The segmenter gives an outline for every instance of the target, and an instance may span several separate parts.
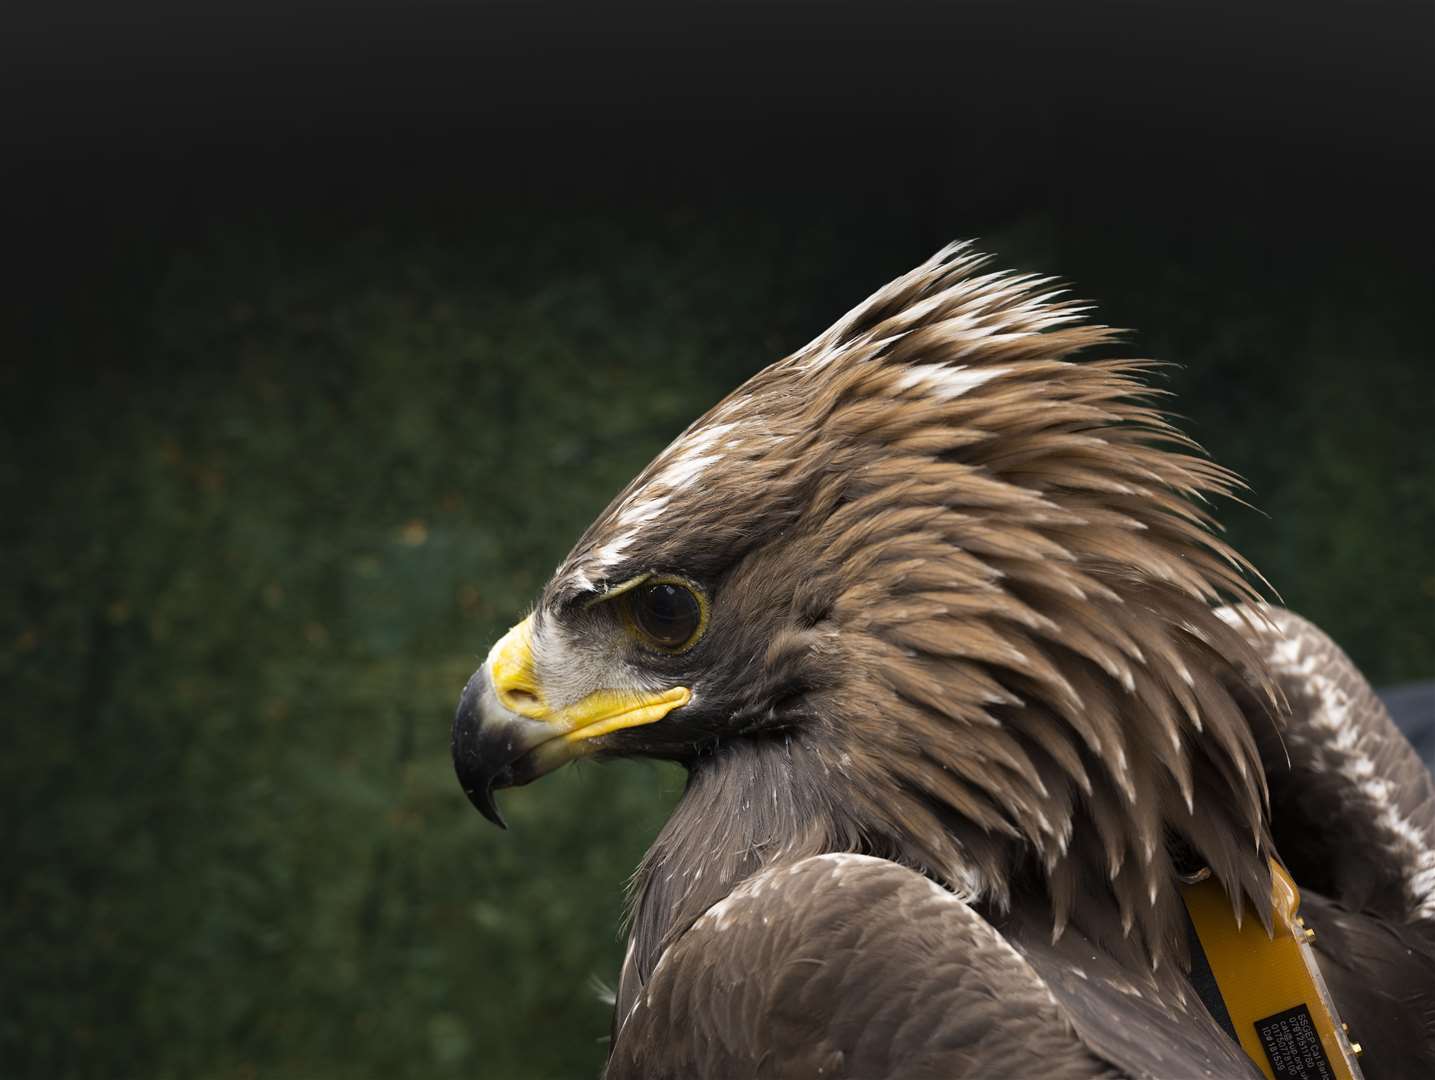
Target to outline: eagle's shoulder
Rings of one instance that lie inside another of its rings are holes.
[[[1252,723],[1269,784],[1273,819],[1280,824],[1281,856],[1305,890],[1320,892],[1353,910],[1366,911],[1399,923],[1416,922],[1435,927],[1435,780],[1359,669],[1334,640],[1313,623],[1286,609],[1268,605],[1220,609],[1219,616],[1246,635],[1270,670],[1287,706],[1280,728],[1267,723]]]
[[[983,917],[961,898],[910,869],[885,860],[853,854],[827,854],[767,869],[748,879],[703,914],[665,953],[620,1020],[607,1078],[824,1076],[880,1078],[967,1075],[1041,1075],[1057,1078],[1121,1075],[1082,1044],[1064,1010],[1033,968]]]

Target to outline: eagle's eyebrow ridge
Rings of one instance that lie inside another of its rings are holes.
[[[623,594],[638,586],[653,576],[653,571],[646,571],[608,589],[599,591],[582,603],[583,610],[588,610],[597,605],[611,600]]]

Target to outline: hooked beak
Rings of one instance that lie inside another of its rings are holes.
[[[596,748],[593,740],[619,730],[656,722],[691,699],[690,689],[676,686],[660,692],[599,690],[567,705],[551,705],[533,662],[533,622],[532,615],[509,630],[466,684],[456,713],[452,731],[452,751],[456,774],[466,795],[483,816],[500,827],[506,827],[492,795],[496,789],[525,784]]]

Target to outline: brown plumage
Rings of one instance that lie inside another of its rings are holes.
[[[1270,856],[1282,856],[1303,885],[1340,907],[1350,938],[1401,969],[1405,1052],[1435,1069],[1431,937],[1435,898],[1435,798],[1429,778],[1352,667],[1315,629],[1261,603],[1249,565],[1216,536],[1206,503],[1238,486],[1157,410],[1144,361],[1079,361],[1076,354],[1114,339],[1039,279],[981,272],[983,259],[957,245],[885,287],[803,350],[759,373],[690,427],[600,514],[546,588],[524,633],[522,679],[492,657],[469,684],[455,727],[455,758],[466,789],[487,813],[493,783],[524,782],[578,752],[666,757],[689,767],[688,791],[634,877],[630,950],[620,981],[609,1077],[1030,1075],[1242,1075],[1252,1068],[1191,990],[1179,873],[1208,866],[1238,911],[1270,923]],[[635,641],[627,604],[650,574],[701,596],[710,613],[696,642],[672,653]],[[557,741],[599,689],[639,698],[680,685],[692,696],[656,721]],[[1400,938],[1387,958],[1368,932]]]

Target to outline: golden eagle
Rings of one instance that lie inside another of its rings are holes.
[[[1047,279],[994,272],[968,246],[955,245],[878,291],[805,348],[760,372],[688,428],[590,525],[525,618],[495,645],[464,691],[452,732],[456,773],[473,804],[495,822],[494,788],[529,782],[577,756],[660,758],[687,767],[685,794],[636,872],[607,1078],[1274,1077],[1435,1076],[1435,787],[1347,657],[1310,623],[1263,603],[1247,562],[1218,537],[1206,503],[1239,484],[1171,424],[1144,378],[1150,362],[1075,358],[1113,339]]]

